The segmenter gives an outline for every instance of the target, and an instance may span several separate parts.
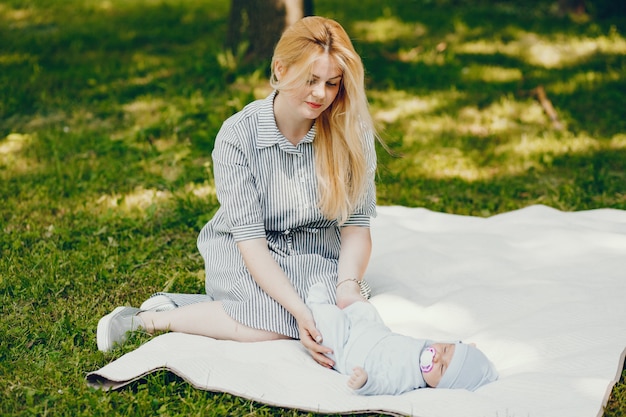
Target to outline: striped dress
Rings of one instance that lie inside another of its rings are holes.
[[[298,329],[295,319],[257,285],[245,266],[236,242],[256,238],[266,238],[272,256],[282,268],[301,297],[305,298],[310,286],[321,281],[334,297],[340,246],[340,228],[336,221],[327,221],[317,206],[317,180],[315,171],[313,143],[315,136],[315,125],[295,147],[278,130],[273,113],[273,102],[276,91],[268,97],[251,103],[225,121],[217,136],[214,150],[212,154],[217,196],[221,206],[213,218],[202,228],[197,241],[198,248],[205,262],[206,284],[207,295],[222,302],[226,313],[237,321],[250,327],[272,331],[298,339]],[[369,181],[366,196],[345,224],[369,227],[370,219],[376,212],[374,177],[376,162],[373,134],[364,139],[368,160]]]

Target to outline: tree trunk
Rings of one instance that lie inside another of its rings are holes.
[[[268,60],[272,56],[274,47],[285,28],[301,18],[313,14],[313,0],[231,0],[231,6],[226,45],[233,53],[237,53],[240,45],[247,40],[248,44],[245,53],[247,60],[256,61]]]

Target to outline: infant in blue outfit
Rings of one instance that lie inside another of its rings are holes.
[[[306,301],[312,312],[318,329],[322,335],[322,345],[332,348],[332,354],[327,355],[335,362],[334,369],[350,377],[347,385],[359,394],[368,395],[398,394],[424,387],[468,389],[472,391],[483,385],[496,380],[498,376],[496,369],[486,356],[472,344],[454,343],[435,343],[431,340],[419,339],[392,332],[383,322],[375,307],[368,302],[356,302],[342,310],[331,302],[325,286],[320,283],[312,286]]]

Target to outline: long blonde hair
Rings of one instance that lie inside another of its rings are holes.
[[[277,90],[303,87],[310,78],[312,66],[316,59],[326,53],[333,58],[343,75],[338,94],[332,104],[316,120],[317,135],[313,143],[319,193],[319,207],[326,218],[343,223],[361,200],[366,192],[368,176],[368,169],[366,157],[366,141],[371,139],[375,132],[365,93],[364,80],[364,68],[360,57],[356,52],[349,37],[340,24],[333,20],[316,16],[304,17],[285,30],[276,46],[272,62],[270,84]],[[286,69],[286,76],[279,81],[274,71],[277,63]]]

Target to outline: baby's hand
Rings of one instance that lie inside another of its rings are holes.
[[[366,371],[361,367],[356,366],[353,370],[353,372],[350,376],[348,383],[349,388],[355,390],[359,389],[364,386],[368,379],[368,375]]]

